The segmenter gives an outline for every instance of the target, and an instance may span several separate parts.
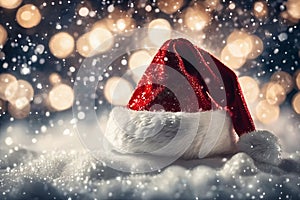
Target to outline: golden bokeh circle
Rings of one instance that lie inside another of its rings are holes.
[[[0,0],[0,7],[2,7],[8,9],[14,9],[18,7],[22,2],[22,0]]]
[[[252,44],[252,48],[247,57],[249,59],[254,59],[258,57],[263,52],[264,46],[263,42],[259,37],[255,35],[251,35],[250,38]]]
[[[111,77],[106,83],[104,89],[104,96],[106,97],[107,101],[113,105],[126,106],[130,98],[133,91],[133,89],[132,85],[128,81],[123,78],[119,77]]]
[[[7,40],[7,36],[8,36],[6,29],[0,24],[0,48],[4,46]]]
[[[58,84],[53,87],[49,93],[48,97],[48,101],[50,105],[51,108],[57,111],[62,111],[68,109],[73,105],[74,99],[74,94],[73,90],[69,85],[63,84]]]
[[[57,73],[52,73],[49,77],[50,84],[53,86],[61,83],[62,80],[60,75]]]
[[[292,102],[292,106],[294,110],[297,114],[300,114],[300,92],[296,93],[293,97]]]
[[[33,98],[34,94],[34,90],[30,83],[28,81],[24,80],[19,80],[16,82],[11,82],[7,87],[5,94],[6,97],[9,102],[16,106],[21,105],[18,107],[21,107],[26,104],[30,104],[29,103]]]
[[[279,84],[275,82],[270,82],[270,84],[268,84],[265,95],[265,97],[269,104],[275,105],[279,105],[284,102],[284,101],[286,97],[285,89]]]
[[[21,109],[16,106],[15,104],[11,103],[9,103],[8,106],[8,111],[12,117],[14,117],[16,119],[22,119],[26,117],[30,114],[30,108],[31,108],[30,104],[27,104],[23,107]]]
[[[286,72],[280,71],[276,71],[278,72],[273,73],[270,79],[270,80],[279,84],[284,88],[286,93],[288,93],[293,89],[294,85],[292,76]]]
[[[171,28],[172,30],[170,23],[165,19],[160,18],[151,21],[148,26],[148,37],[152,44],[159,46],[160,46],[167,40],[171,38]]]
[[[31,4],[26,4],[18,9],[16,16],[16,21],[17,19],[18,24],[24,28],[31,28],[36,26],[40,23],[41,19],[41,15],[39,10],[35,5]]]
[[[142,77],[146,69],[149,65],[151,62],[152,57],[148,51],[144,50],[140,50],[135,52],[130,56],[128,64],[129,68],[131,71],[132,76],[135,81],[138,82]]]
[[[275,105],[272,105],[267,102],[267,100],[261,100],[257,105],[255,111],[256,116],[259,121],[264,124],[270,124],[274,122],[278,119],[280,113],[280,109],[279,106]]]
[[[300,1],[298,0],[289,0],[286,2],[286,6],[288,14],[295,19],[300,19]]]
[[[245,99],[247,103],[251,103],[255,102],[258,97],[260,89],[259,91],[259,88],[258,83],[252,78],[248,76],[244,76],[239,78],[239,82],[241,86],[241,88],[243,92]]]
[[[204,29],[209,23],[211,19],[210,14],[206,11],[204,7],[200,5],[195,5],[195,6],[187,8],[185,11],[184,20],[185,25],[191,30],[194,31],[200,31]]]
[[[221,53],[221,61],[229,67],[229,68],[234,69],[238,69],[243,66],[246,61],[247,60],[243,57],[237,57],[231,54],[231,50],[230,52],[229,48],[227,44],[223,49]]]
[[[183,5],[184,1],[182,0],[158,0],[157,5],[159,9],[163,12],[167,14],[172,14],[178,11]]]
[[[63,32],[59,32],[51,37],[49,44],[49,48],[51,52],[55,57],[60,58],[67,58],[73,51],[75,46],[75,42],[73,36],[72,37],[69,33]]]
[[[297,88],[300,89],[300,70],[296,72],[295,81]]]
[[[85,57],[90,57],[100,53],[103,53],[107,51],[112,47],[114,42],[114,38],[111,32],[107,29],[99,26],[92,29],[91,31],[84,34],[77,39],[76,44],[76,49],[79,54]]]
[[[10,84],[12,83],[17,84],[17,80],[15,76],[11,75],[12,74],[2,73],[4,74],[0,74],[0,98],[6,101],[7,101],[9,97],[10,98],[11,95],[8,96],[6,93],[7,93],[7,89]]]
[[[254,14],[257,18],[263,18],[267,16],[268,14],[268,6],[266,2],[264,1],[256,1],[254,4],[253,10]]]

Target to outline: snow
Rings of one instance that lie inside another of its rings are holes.
[[[283,153],[283,159],[277,166],[257,162],[245,153],[240,153],[233,155],[211,157],[203,159],[188,160],[178,160],[163,169],[149,173],[136,174],[123,172],[111,168],[109,163],[104,163],[97,159],[96,154],[89,153],[82,144],[73,128],[74,124],[74,119],[68,117],[64,118],[60,117],[52,119],[55,126],[41,126],[38,130],[44,133],[33,136],[29,133],[24,133],[28,124],[20,124],[16,123],[6,128],[2,126],[2,133],[0,137],[0,199],[112,199],[292,199],[300,199],[300,153],[293,148],[298,146],[297,136],[290,137],[294,143],[284,140],[284,136],[292,136],[283,128],[294,122],[287,120],[280,120],[285,126],[279,123],[276,134],[282,130],[284,134],[280,135]],[[136,158],[127,156],[127,163],[139,165]],[[94,130],[96,125],[87,124],[87,130]]]
[[[123,173],[119,171],[111,169],[101,162],[92,158],[88,152],[71,150],[67,151],[62,150],[40,153],[24,149],[18,149],[14,150],[0,150],[1,159],[0,163],[1,185],[1,190],[0,198],[15,199],[45,198],[70,199],[163,199],[249,199],[280,199],[300,198],[299,190],[300,188],[300,158],[299,154],[291,154],[289,159],[284,159],[282,163],[277,167],[265,164],[255,163],[247,154],[239,153],[227,158],[219,157],[188,161],[178,160],[172,165],[158,172],[154,172],[146,174],[137,174]]]

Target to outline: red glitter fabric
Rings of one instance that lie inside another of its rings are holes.
[[[216,58],[204,50],[195,46],[187,40],[182,38],[166,41],[155,56],[152,62],[146,70],[132,96],[127,106],[130,109],[138,111],[145,110],[153,111],[162,110],[173,112],[197,112],[221,109],[226,110],[230,114],[235,131],[240,136],[245,133],[256,130],[253,121],[246,104],[237,78],[234,72],[232,71]]]

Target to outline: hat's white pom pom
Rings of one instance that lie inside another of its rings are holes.
[[[281,159],[281,148],[277,137],[271,133],[267,131],[263,130],[264,131],[256,131],[245,134],[240,137],[238,142],[237,145],[239,151],[244,152],[251,156],[254,160],[274,165],[278,165],[280,163]]]

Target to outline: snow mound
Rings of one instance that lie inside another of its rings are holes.
[[[200,164],[196,162],[190,162],[190,166],[180,164],[180,161],[173,165],[168,167],[163,170],[146,174],[133,174],[116,171],[108,167],[103,163],[92,158],[87,152],[65,151],[56,151],[40,153],[36,153],[22,149],[11,151],[0,151],[1,159],[1,176],[0,199],[54,199],[134,199],[227,199],[231,198],[238,199],[256,199],[263,198],[268,199],[289,198],[300,199],[299,187],[300,183],[300,156],[297,154],[290,155],[289,159],[285,159],[276,170],[268,170],[269,166],[256,164],[246,153],[238,153],[228,159],[224,158],[217,158],[202,160]],[[220,167],[214,165],[215,162],[223,163]]]

